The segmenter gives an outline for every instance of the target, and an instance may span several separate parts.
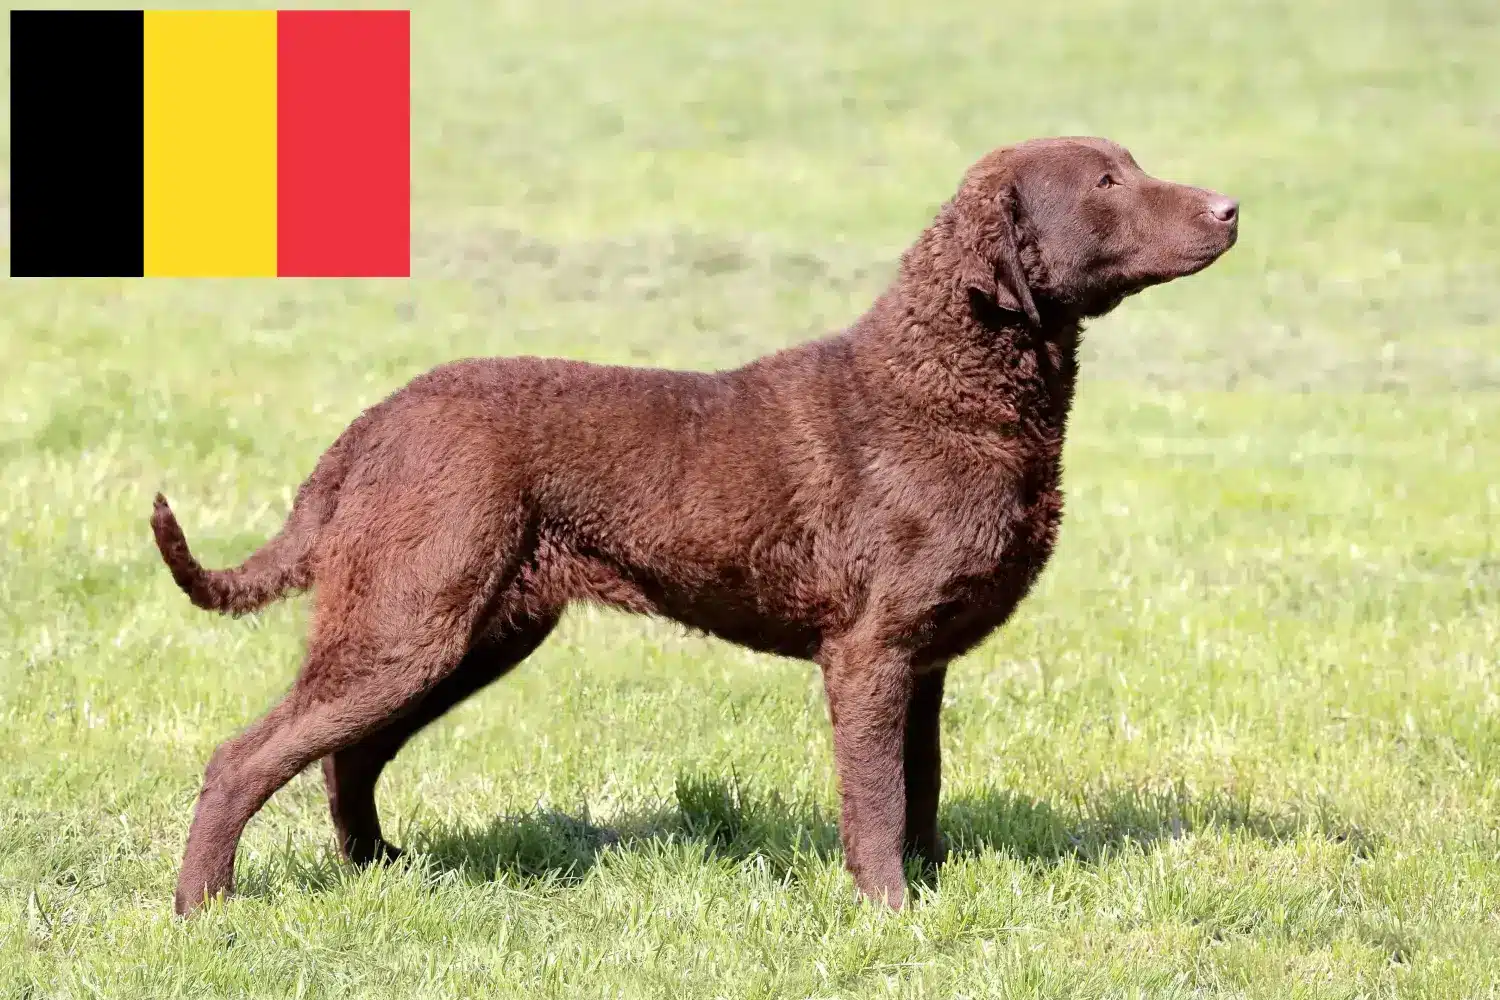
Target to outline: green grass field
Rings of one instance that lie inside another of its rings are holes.
[[[583,0],[488,3],[422,0],[413,17],[413,281],[0,281],[0,995],[19,997],[856,997],[1471,997],[1500,990],[1500,48],[1494,0],[1316,0],[999,2]],[[533,660],[420,737],[387,772],[380,803],[410,861],[357,874],[336,862],[319,774],[303,774],[252,822],[239,857],[241,896],[186,924],[171,917],[171,893],[202,768],[213,748],[263,712],[291,682],[300,656],[305,600],[236,622],[193,610],[161,567],[146,526],[153,492],[165,490],[206,563],[237,563],[275,529],[319,453],[357,412],[432,364],[468,354],[546,353],[625,363],[721,368],[845,324],[867,305],[968,163],[990,147],[1030,135],[1085,132],[1123,140],[1150,171],[1242,197],[1241,244],[1203,276],[1146,293],[1091,329],[1067,457],[1068,516],[1055,560],[1012,624],[949,672],[944,821],[955,855],[899,916],[855,903],[838,846],[830,740],[817,671],[613,613],[577,609]]]

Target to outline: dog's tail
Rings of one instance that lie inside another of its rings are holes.
[[[184,591],[196,607],[237,616],[260,609],[292,591],[303,591],[313,584],[314,553],[321,530],[333,514],[337,491],[344,477],[351,442],[364,421],[360,419],[331,447],[299,490],[288,518],[279,532],[238,567],[208,571],[193,557],[182,529],[163,495],[156,494],[151,523],[157,546],[177,585]]]
[[[198,608],[239,615],[260,609],[293,589],[304,589],[311,584],[309,531],[306,519],[295,506],[282,530],[238,567],[220,570],[205,570],[192,554],[184,534],[164,496],[156,494],[151,523],[158,548],[176,583]]]

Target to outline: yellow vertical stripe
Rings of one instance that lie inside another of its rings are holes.
[[[277,21],[275,11],[147,11],[144,15],[144,269],[146,276],[275,276],[277,265]]]

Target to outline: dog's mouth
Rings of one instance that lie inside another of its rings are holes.
[[[1210,244],[1197,244],[1179,249],[1167,259],[1155,262],[1157,266],[1141,271],[1118,285],[1115,294],[1109,296],[1109,305],[1102,307],[1102,311],[1108,311],[1125,298],[1147,289],[1197,274],[1210,266],[1228,251],[1235,244],[1235,236],[1231,233],[1227,238]]]
[[[1174,277],[1186,277],[1201,272],[1225,254],[1237,243],[1238,226],[1229,229],[1226,236],[1211,243],[1198,245],[1187,249],[1182,253],[1183,267]]]

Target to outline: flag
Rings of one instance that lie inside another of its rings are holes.
[[[11,11],[11,271],[13,276],[408,276],[410,271],[410,140],[409,11]]]

